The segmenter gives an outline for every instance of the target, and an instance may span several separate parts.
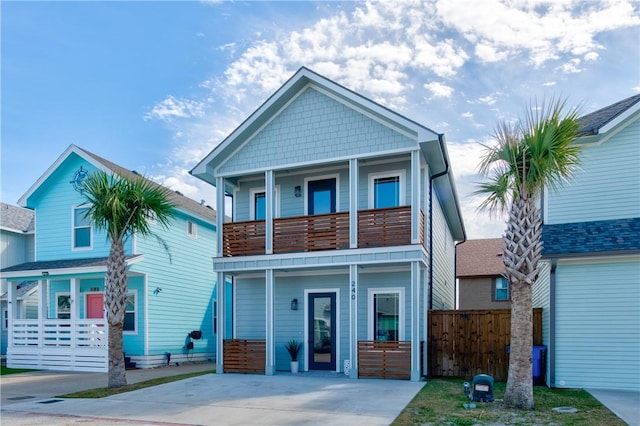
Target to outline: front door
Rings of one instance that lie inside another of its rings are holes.
[[[332,292],[330,293],[310,293],[308,303],[308,328],[309,332],[308,341],[309,345],[308,356],[308,364],[310,370],[336,370],[336,294]]]
[[[86,297],[87,309],[87,313],[86,317],[89,319],[100,319],[104,318],[104,295],[100,293],[96,293],[94,294],[87,294]]]

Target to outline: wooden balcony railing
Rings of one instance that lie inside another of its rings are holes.
[[[275,219],[273,233],[273,253],[311,252],[315,251],[344,249],[349,248],[349,212]],[[404,206],[391,208],[362,210],[358,212],[358,248],[395,246],[411,244],[411,206]],[[265,220],[237,222],[225,224],[223,230],[223,256],[236,256],[265,254]],[[419,235],[422,243],[424,239],[424,214],[420,211]]]

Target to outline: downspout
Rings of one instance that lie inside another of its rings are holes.
[[[555,365],[555,356],[556,352],[555,348],[556,322],[556,278],[557,258],[552,258],[551,261],[550,282],[549,295],[549,339],[548,343],[549,365],[549,381],[548,386],[552,388],[556,388]]]

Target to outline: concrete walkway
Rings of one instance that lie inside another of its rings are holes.
[[[627,391],[605,390],[588,389],[587,392],[589,393],[630,426],[640,426],[640,392]]]
[[[227,374],[223,375],[209,374],[101,399],[55,399],[50,397],[46,399],[11,400],[11,404],[2,408],[2,425],[29,425],[45,422],[49,424],[79,424],[88,420],[97,425],[116,424],[245,425],[249,424],[272,425],[326,424],[337,425],[387,425],[391,423],[422,387],[425,383],[390,380],[352,380],[343,376],[331,377],[312,377],[304,374],[267,376]],[[3,378],[2,387],[3,401],[6,386],[14,394]]]

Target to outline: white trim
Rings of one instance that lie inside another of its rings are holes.
[[[338,288],[306,288],[304,291],[304,344],[304,354],[308,354],[304,364],[304,371],[309,371],[308,358],[310,353],[308,345],[309,327],[308,320],[309,314],[308,297],[310,293],[335,293],[336,306],[335,311],[336,322],[335,326],[336,334],[335,338],[336,352],[336,368],[335,372],[341,372],[340,353],[340,289]]]
[[[628,254],[630,255],[618,254],[620,255],[602,256],[595,256],[591,257],[587,256],[583,257],[567,258],[562,258],[562,255],[558,255],[550,256],[558,258],[558,266],[563,265],[595,264],[596,263],[617,263],[636,262],[640,261],[640,254]]]
[[[198,238],[198,226],[196,222],[192,220],[187,219],[186,222],[186,235],[191,238],[196,239]],[[191,223],[191,228],[190,226]]]
[[[249,220],[255,220],[255,195],[259,193],[265,193],[265,210],[266,208],[266,189],[263,185],[263,187],[256,187],[250,188],[249,193],[250,193],[249,200],[250,217]],[[280,218],[280,185],[275,185],[275,197],[274,201],[275,205],[275,218]],[[266,210],[265,212],[265,220],[266,218]]]
[[[367,332],[368,340],[374,340],[375,337],[373,331],[374,322],[373,319],[373,302],[375,294],[388,293],[397,293],[399,296],[399,319],[398,340],[400,341],[405,340],[405,311],[404,307],[405,303],[405,287],[382,287],[380,288],[368,288],[367,305]]]
[[[405,206],[405,195],[406,175],[405,170],[391,170],[393,171],[388,171],[369,173],[368,176],[368,203],[369,209],[375,208],[375,180],[377,179],[399,177],[399,202],[398,206]]]
[[[124,322],[123,325],[123,335],[139,335],[138,322],[138,315],[139,311],[138,300],[138,290],[132,289],[127,291],[127,296],[132,293],[134,296],[134,330],[124,330]],[[125,318],[126,316],[126,302],[125,304]]]
[[[76,227],[75,218],[77,208],[78,209],[89,209],[89,207],[83,204],[84,205],[79,205],[71,206],[71,251],[75,252],[80,251],[88,251],[93,250],[94,229],[93,224],[89,217],[89,233],[90,231],[89,240],[89,247],[76,247],[75,244],[76,235],[75,234],[76,228],[86,229],[86,226]]]
[[[143,278],[143,294],[144,306],[143,310],[144,322],[143,341],[144,351],[144,355],[147,356],[149,355],[149,306],[148,275],[144,273]]]
[[[336,198],[335,202],[336,206],[336,213],[340,212],[340,176],[337,172],[337,174],[328,174],[324,175],[312,176],[304,178],[304,189],[303,187],[304,195],[304,216],[309,215],[308,210],[308,186],[309,182],[330,179],[335,179],[336,183]]]

